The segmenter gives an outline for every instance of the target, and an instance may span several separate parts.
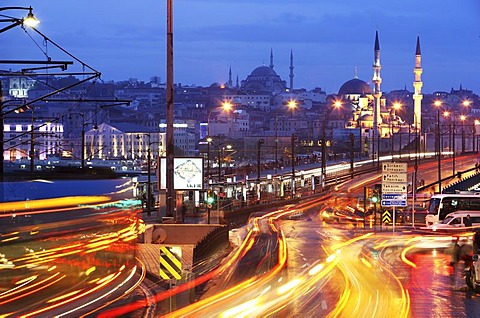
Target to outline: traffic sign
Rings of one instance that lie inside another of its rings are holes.
[[[382,182],[393,183],[407,183],[407,174],[405,173],[383,173],[382,178]]]
[[[397,194],[389,193],[385,194],[386,193],[382,194],[382,200],[407,200],[407,194]]]
[[[161,278],[166,280],[171,279],[181,279],[182,270],[181,257],[180,253],[172,247],[164,246],[160,246],[160,269],[159,273]]]
[[[382,200],[381,202],[381,206],[386,207],[384,206],[390,207],[397,206],[402,207],[406,207],[407,205],[407,201],[405,200]]]
[[[406,194],[402,194],[386,193],[388,194],[382,193],[382,197],[381,204],[383,206],[389,206],[393,207],[394,206],[407,206],[407,196]]]
[[[383,163],[382,166],[382,172],[385,173],[406,173],[407,171],[407,163]]]
[[[405,183],[382,183],[382,193],[394,193],[392,194],[399,193],[407,193],[407,184]]]
[[[386,210],[388,211],[384,211],[382,215],[382,221],[383,223],[387,223],[391,222],[391,218],[390,211]]]

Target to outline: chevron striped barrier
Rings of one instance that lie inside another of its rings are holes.
[[[175,279],[181,279],[182,270],[181,257],[181,253],[177,252],[176,253],[172,247],[164,246],[160,246],[160,267],[159,274],[161,278],[166,280]]]
[[[382,222],[385,223],[390,223],[392,220],[391,216],[390,211],[387,210],[383,212],[382,217]]]

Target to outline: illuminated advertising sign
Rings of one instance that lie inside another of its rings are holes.
[[[174,158],[174,168],[173,166],[174,174],[174,190],[199,190],[203,189],[203,157],[184,157],[180,158],[176,157],[178,158]],[[160,189],[165,191],[166,187],[166,158],[161,156],[159,164],[160,172],[159,181]]]

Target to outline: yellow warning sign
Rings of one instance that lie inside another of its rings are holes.
[[[392,219],[391,220],[391,216],[390,211],[386,210],[388,211],[384,211],[382,215],[382,222],[385,223],[390,223]]]
[[[181,279],[182,270],[181,257],[181,252],[175,252],[173,247],[161,246],[160,249],[160,271],[159,273],[161,278],[166,280],[171,279]]]

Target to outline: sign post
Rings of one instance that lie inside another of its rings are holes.
[[[393,232],[395,232],[396,218],[395,207],[403,207],[407,206],[407,163],[382,163],[382,196],[381,205],[384,207],[392,207],[392,216]]]

